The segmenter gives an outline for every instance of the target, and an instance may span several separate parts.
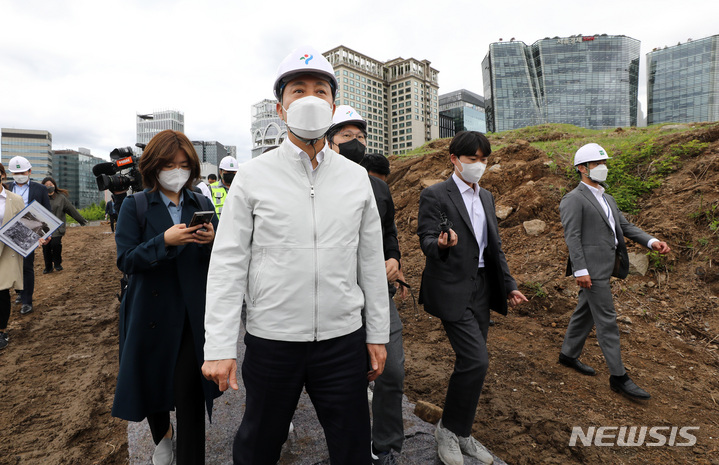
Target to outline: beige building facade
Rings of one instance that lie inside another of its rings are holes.
[[[334,68],[339,84],[336,100],[336,105],[349,105],[356,109],[368,123],[368,138],[367,151],[387,155],[406,153],[439,136],[438,105],[438,71],[431,67],[429,60],[422,60],[397,58],[386,62],[379,61],[343,46],[340,46],[323,53]]]

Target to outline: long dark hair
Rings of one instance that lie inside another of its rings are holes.
[[[65,195],[67,197],[69,197],[69,192],[68,190],[59,188],[56,182],[52,177],[48,176],[43,179],[41,183],[44,185],[47,181],[51,182],[55,188],[55,192]]]

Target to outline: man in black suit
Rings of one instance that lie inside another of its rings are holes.
[[[462,465],[462,454],[474,457],[486,464],[492,463],[494,457],[470,434],[488,365],[486,342],[489,324],[489,309],[507,315],[507,299],[512,307],[528,299],[519,291],[510,273],[501,245],[492,194],[478,186],[491,151],[490,143],[484,135],[475,131],[459,132],[450,143],[450,159],[455,171],[449,179],[425,189],[421,194],[418,217],[418,232],[421,247],[427,259],[421,282],[420,301],[427,312],[441,319],[449,340],[456,354],[454,371],[450,378],[443,414],[435,433],[438,444],[438,455],[445,465]]]
[[[49,211],[51,210],[48,192],[46,187],[42,184],[30,181],[31,165],[27,159],[17,155],[10,160],[8,168],[11,172],[13,176],[13,182],[10,186],[11,191],[21,196],[26,206],[36,200]],[[33,311],[32,301],[34,290],[34,250],[23,261],[23,282],[24,288],[19,293],[18,297],[15,302],[23,304],[19,313],[24,315]],[[40,239],[40,244],[45,246],[50,240],[50,236],[46,240]]]

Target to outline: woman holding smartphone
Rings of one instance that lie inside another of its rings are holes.
[[[169,412],[176,409],[177,429],[177,464],[203,464],[205,445],[205,407],[211,416],[213,399],[221,395],[216,385],[203,377],[200,368],[203,362],[205,293],[207,272],[217,220],[189,227],[195,212],[212,209],[210,202],[203,196],[192,191],[192,182],[200,176],[200,162],[191,142],[185,135],[177,131],[165,130],[154,136],[145,149],[139,163],[145,190],[125,199],[119,214],[116,230],[117,267],[129,276],[129,283],[120,307],[120,364],[112,415],[132,422],[147,419],[156,447],[153,457],[153,465],[171,464],[174,456],[172,440],[175,431],[170,422]]]

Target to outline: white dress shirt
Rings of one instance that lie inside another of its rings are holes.
[[[316,170],[318,169],[324,158],[325,151],[328,147],[326,140],[323,148],[317,154],[315,158],[317,162],[317,167],[313,168],[309,154],[303,149],[296,145],[290,140],[288,141],[298,154],[303,163],[309,168],[314,181],[316,174]]]
[[[485,266],[483,254],[487,244],[487,221],[485,213],[479,194],[480,187],[475,183],[470,188],[455,172],[452,176],[460,192],[470,219],[474,233],[479,249],[479,253],[478,268],[482,268]]]
[[[0,192],[0,225],[2,225],[4,220],[4,216],[6,207],[7,195],[7,190],[1,186],[0,187],[1,191]]]

